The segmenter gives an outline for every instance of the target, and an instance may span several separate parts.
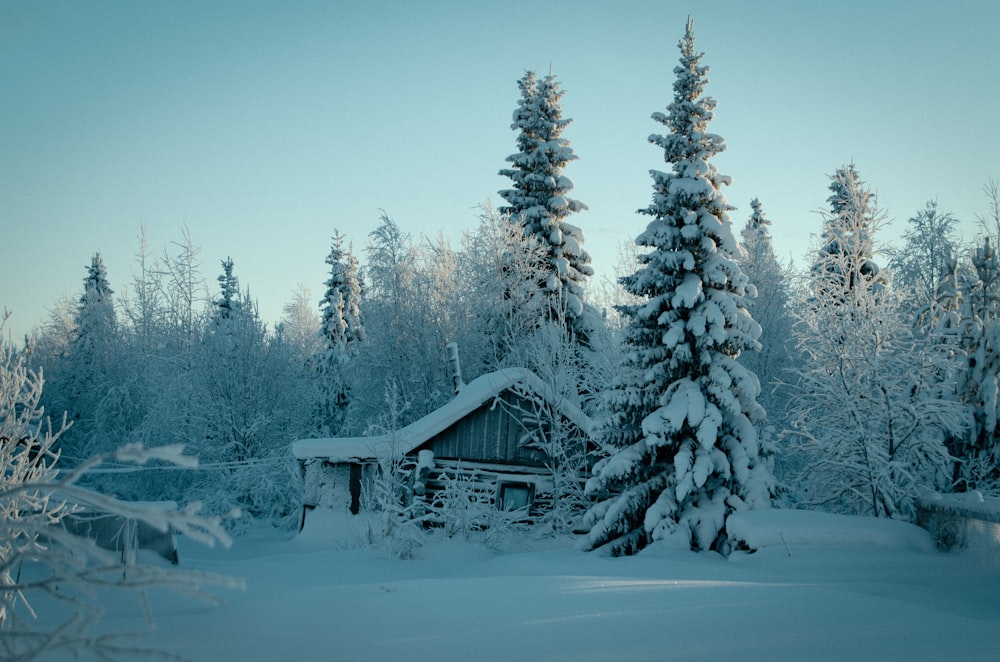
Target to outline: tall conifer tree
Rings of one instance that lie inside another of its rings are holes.
[[[771,221],[766,217],[760,200],[755,198],[751,202],[751,214],[741,232],[742,251],[739,260],[741,268],[756,291],[755,295],[747,300],[747,306],[754,320],[762,326],[760,351],[743,353],[741,360],[762,382],[761,402],[769,412],[772,424],[778,409],[783,407],[789,395],[785,389],[775,390],[783,378],[782,373],[788,368],[792,346],[792,324],[789,307],[790,292],[785,270],[775,256],[770,229]]]
[[[221,263],[224,272],[217,277],[220,287],[220,298],[214,301],[214,318],[216,322],[231,319],[238,314],[242,306],[240,299],[239,284],[238,279],[234,274],[234,264],[231,257]]]
[[[100,404],[113,385],[113,372],[118,346],[118,329],[115,309],[104,263],[99,252],[93,256],[84,281],[84,291],[78,302],[74,318],[75,332],[69,349],[64,393],[59,394],[67,399],[62,404],[74,421],[74,425],[60,440],[60,444],[67,457],[80,458],[106,449],[107,439],[100,434],[101,426]]]
[[[327,288],[323,299],[320,303],[322,320],[321,325],[321,333],[325,344],[325,361],[335,363],[347,356],[353,346],[364,339],[364,330],[361,322],[360,311],[362,289],[360,280],[358,262],[350,247],[344,248],[344,237],[336,230],[332,238],[331,250],[325,261],[330,267],[330,276],[326,283]]]
[[[831,211],[823,213],[822,245],[813,268],[814,295],[818,298],[843,297],[843,293],[871,288],[878,290],[887,284],[884,275],[874,259],[874,230],[885,220],[885,214],[877,208],[875,195],[862,179],[852,163],[838,169],[831,177],[829,202]]]
[[[667,135],[651,135],[649,141],[663,148],[670,172],[652,171],[654,193],[651,205],[639,211],[653,218],[635,242],[649,251],[639,256],[639,270],[621,280],[625,289],[643,301],[622,310],[628,321],[625,331],[626,356],[622,371],[608,397],[610,415],[603,439],[617,451],[597,465],[587,487],[592,493],[611,493],[593,507],[588,516],[593,526],[581,546],[585,549],[607,548],[612,554],[630,554],[657,540],[676,536],[695,549],[726,548],[725,523],[730,512],[770,505],[774,481],[766,458],[762,456],[753,422],[764,414],[757,400],[759,386],[756,377],[735,360],[740,351],[756,347],[760,328],[745,309],[746,278],[735,260],[738,249],[727,213],[731,209],[720,188],[730,182],[708,160],[725,149],[723,138],[707,131],[716,101],[702,95],[708,70],[695,48],[693,26],[689,18],[675,75],[674,97],[667,114],[655,113],[653,119],[670,129]]]
[[[563,118],[561,100],[564,93],[553,75],[539,79],[535,73],[528,71],[518,82],[521,98],[514,113],[511,128],[520,132],[517,139],[519,152],[506,158],[513,166],[499,172],[513,181],[513,188],[499,192],[509,204],[499,210],[523,224],[527,233],[537,236],[546,248],[550,269],[542,286],[551,296],[551,313],[560,320],[563,316],[573,330],[582,330],[580,319],[583,313],[584,280],[593,274],[590,255],[584,250],[582,229],[568,222],[569,214],[586,210],[586,205],[568,196],[574,183],[562,173],[566,165],[577,158],[568,140],[560,136],[572,120]]]
[[[84,281],[84,291],[79,301],[76,318],[77,331],[74,343],[74,353],[77,359],[87,364],[92,368],[104,363],[108,360],[113,338],[117,325],[115,311],[112,298],[113,292],[108,282],[106,270],[100,253],[95,253]]]
[[[362,290],[358,261],[349,246],[345,248],[343,235],[335,231],[326,263],[330,266],[330,276],[326,282],[326,291],[320,304],[321,314],[320,334],[322,343],[321,354],[317,360],[320,415],[321,425],[325,434],[335,434],[341,431],[345,412],[350,400],[346,372],[350,359],[356,355],[365,336],[360,313]]]

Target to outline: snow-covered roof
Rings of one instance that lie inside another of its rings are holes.
[[[389,455],[408,453],[507,390],[518,385],[542,397],[564,417],[589,435],[593,429],[593,421],[577,407],[556,393],[554,389],[529,370],[522,368],[508,368],[481,376],[463,386],[454,398],[436,410],[392,434],[368,437],[303,439],[292,443],[292,452],[297,459],[321,458],[337,462],[372,459]]]

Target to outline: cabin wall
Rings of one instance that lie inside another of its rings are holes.
[[[528,509],[524,514],[525,520],[533,520],[551,507],[553,494],[553,483],[551,474],[547,469],[523,465],[519,466],[434,458],[433,465],[429,470],[426,481],[426,490],[421,498],[438,510],[443,506],[443,500],[448,490],[459,490],[463,503],[475,495],[474,500],[482,506],[495,509],[501,507],[498,502],[500,486],[505,483],[533,486]]]
[[[544,453],[537,449],[525,448],[523,443],[530,432],[515,414],[518,408],[527,406],[509,391],[502,396],[502,402],[489,402],[437,435],[422,447],[433,451],[435,457],[483,462],[491,462],[540,467],[545,465]]]

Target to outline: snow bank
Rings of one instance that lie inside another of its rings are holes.
[[[528,541],[516,552],[499,555],[456,539],[431,536],[416,558],[400,562],[380,547],[350,541],[357,519],[327,511],[291,541],[287,532],[269,528],[239,538],[230,549],[206,548],[181,538],[184,568],[246,578],[246,592],[220,592],[221,605],[211,608],[184,595],[151,591],[149,599],[157,626],[152,630],[134,597],[116,589],[103,592],[106,614],[97,631],[143,632],[140,644],[197,660],[268,662],[275,660],[413,660],[499,662],[542,659],[548,662],[645,661],[714,659],[744,662],[878,660],[995,660],[1000,649],[1000,568],[973,562],[964,554],[924,553],[909,546],[913,527],[894,522],[803,511],[773,510],[732,515],[730,524],[758,543],[781,532],[788,543],[836,542],[839,546],[816,547],[788,557],[780,546],[757,554],[720,555],[677,550],[650,555],[651,546],[634,557],[616,558],[574,551],[571,539]],[[47,610],[39,610],[42,623],[52,618]],[[70,653],[49,659],[78,659]]]
[[[847,545],[901,547],[910,547],[922,551],[934,551],[935,546],[931,536],[927,531],[909,523],[879,518],[842,515],[810,511],[783,509],[770,509],[734,513],[727,520],[727,530],[731,538],[745,543],[751,549],[756,550],[768,547],[798,545]]]
[[[917,522],[929,531],[941,549],[960,549],[994,561],[1000,560],[1000,498],[983,496],[979,491],[960,494],[945,494],[929,493],[922,496],[918,502]]]
[[[992,522],[1000,522],[1000,498],[987,496],[977,491],[955,494],[928,493],[921,496],[920,501],[921,506],[943,510],[949,510],[970,517],[974,517]]]

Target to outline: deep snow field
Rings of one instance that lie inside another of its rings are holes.
[[[513,542],[500,554],[468,542],[432,536],[412,560],[395,560],[383,546],[357,546],[357,536],[342,520],[314,518],[302,534],[259,530],[237,539],[230,549],[210,549],[182,540],[181,566],[245,579],[246,591],[215,589],[223,604],[215,606],[191,597],[158,590],[150,596],[156,630],[149,632],[134,595],[114,592],[100,630],[145,631],[142,643],[200,661],[313,660],[689,660],[1000,660],[1000,558],[972,552],[936,552],[926,531],[902,523],[790,511],[774,511],[740,516],[729,526],[760,549],[724,557],[654,546],[631,558],[612,558],[575,551],[570,538]]]

